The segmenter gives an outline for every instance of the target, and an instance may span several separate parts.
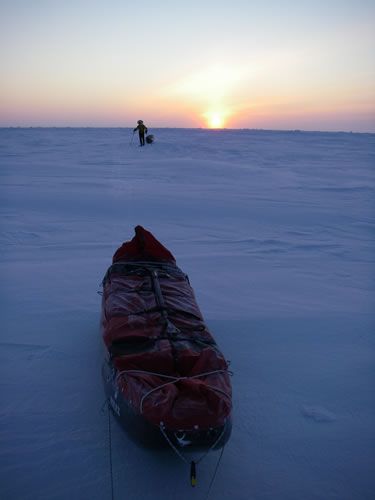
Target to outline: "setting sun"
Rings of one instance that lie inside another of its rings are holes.
[[[217,112],[208,112],[203,114],[207,127],[213,129],[223,128],[225,124],[225,114],[222,112],[215,111]]]

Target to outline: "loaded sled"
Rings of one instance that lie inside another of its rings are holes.
[[[228,364],[203,319],[187,276],[176,264],[174,256],[150,233],[140,226],[136,226],[133,240],[124,243],[114,254],[112,264],[104,275],[101,320],[101,332],[105,347],[105,358],[102,371],[105,390],[111,409],[132,439],[143,446],[150,447],[170,445],[179,455],[184,450],[202,449],[207,450],[222,448],[230,437],[232,422],[231,415],[232,409],[231,386]]]

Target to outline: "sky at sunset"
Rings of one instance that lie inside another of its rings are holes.
[[[262,2],[247,0],[160,0],[136,2],[120,0],[0,0],[0,126],[132,126],[141,118],[151,127],[206,127],[364,131],[375,132],[375,0],[266,0]]]

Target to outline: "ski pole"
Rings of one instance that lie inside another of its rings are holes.
[[[129,147],[132,143],[134,138],[135,131],[133,131],[133,134],[131,140],[129,144]]]

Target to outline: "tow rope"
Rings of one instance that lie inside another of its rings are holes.
[[[164,423],[160,421],[160,430],[163,436],[172,449],[180,459],[190,466],[190,482],[192,487],[195,487],[197,484],[197,472],[196,467],[208,454],[211,451],[215,448],[222,438],[226,430],[227,425],[227,421],[225,421],[222,432],[221,432],[216,440],[208,449],[203,455],[196,460],[189,461],[174,444],[169,437],[166,431]],[[208,498],[211,489],[221,460],[223,454],[224,446],[223,446],[213,477],[211,481],[207,497]]]
[[[160,422],[160,430],[165,439],[170,446],[180,459],[190,466],[190,482],[192,487],[197,486],[197,465],[207,456],[209,452],[213,450],[222,438],[226,430],[227,421],[225,421],[222,431],[217,439],[205,453],[196,460],[192,460],[189,462],[187,458],[180,452],[170,439],[166,432],[164,424]],[[114,500],[114,486],[113,469],[112,446],[112,436],[111,413],[111,408],[109,399],[106,399],[102,407],[102,414],[106,408],[107,409],[108,421],[108,444],[109,466],[111,500]],[[213,476],[212,476],[205,500],[208,500],[217,474],[219,466],[221,462],[225,447],[225,444],[221,450],[220,455],[216,464]]]
[[[219,373],[227,373],[232,376],[231,371],[226,368],[224,369],[214,370],[209,372],[205,372],[191,376],[183,376],[179,377],[167,375],[160,373],[137,369],[123,370],[118,373],[116,377],[117,381],[122,376],[135,375],[144,375],[148,376],[153,375],[167,380],[167,381],[147,391],[140,400],[139,409],[141,415],[143,412],[143,406],[144,400],[154,392],[163,388],[168,385],[177,383],[184,380],[198,379],[204,377]],[[217,439],[205,453],[197,460],[189,461],[172,442],[166,432],[165,427],[163,422],[160,422],[159,428],[163,436],[169,445],[180,459],[190,466],[190,481],[192,488],[197,485],[197,466],[220,441],[226,431],[227,421],[225,421],[222,431]],[[206,387],[220,393],[230,399],[230,395],[219,388],[211,385],[206,384]],[[211,482],[207,498],[208,497],[222,457],[224,446],[220,455],[213,479]]]
[[[113,471],[112,448],[112,436],[111,417],[111,413],[110,402],[107,398],[102,407],[102,413],[104,413],[104,409],[106,408],[107,409],[108,419],[108,446],[109,464],[110,482],[111,496],[111,500],[114,500],[114,490]]]

